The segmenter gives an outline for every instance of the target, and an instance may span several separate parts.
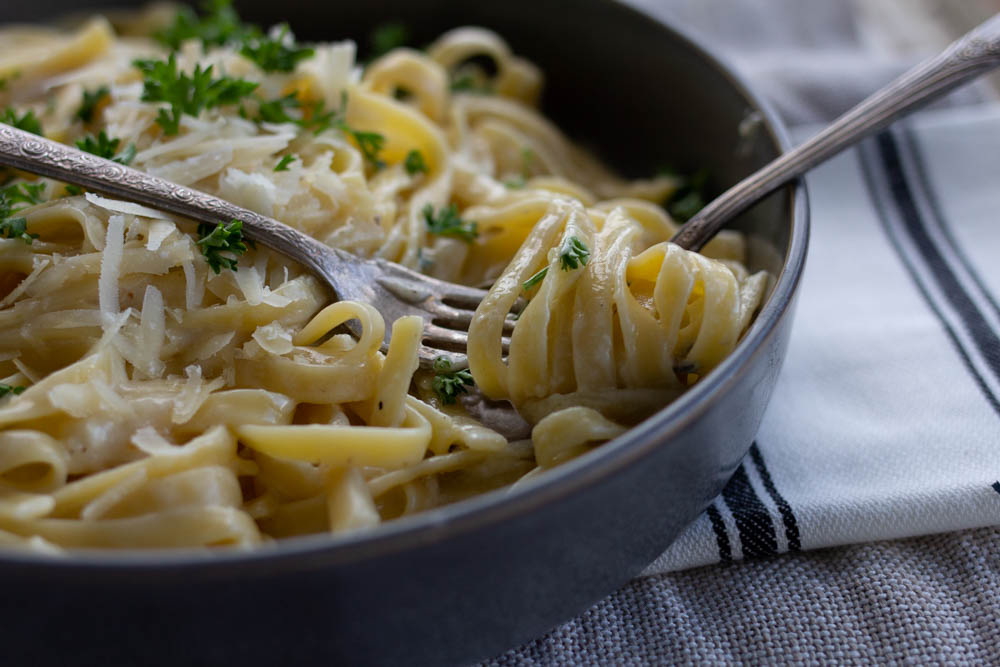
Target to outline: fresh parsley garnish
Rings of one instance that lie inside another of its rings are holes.
[[[84,151],[127,166],[136,155],[136,148],[134,144],[130,143],[118,154],[118,148],[121,143],[119,138],[109,138],[104,130],[101,130],[97,136],[89,135],[76,142],[77,147]]]
[[[0,122],[10,125],[18,129],[35,134],[40,136],[44,136],[40,122],[31,109],[20,116],[16,112],[12,107],[8,106],[0,112]]]
[[[284,171],[288,171],[288,165],[297,159],[296,155],[284,155],[278,163],[274,168],[273,171],[277,172]]]
[[[94,120],[94,116],[98,108],[105,100],[110,98],[110,88],[103,86],[92,92],[84,90],[81,104],[76,113],[77,117],[86,124],[90,124]]]
[[[178,50],[183,42],[192,39],[200,40],[205,50],[212,46],[220,46],[232,43],[238,43],[249,37],[260,36],[260,30],[256,26],[244,24],[233,7],[231,0],[209,0],[202,5],[204,15],[200,16],[189,7],[184,6],[179,9],[171,25],[155,34],[156,39],[173,50]]]
[[[394,49],[405,45],[409,39],[409,30],[405,24],[398,22],[392,22],[379,25],[372,32],[369,39],[371,45],[373,57],[378,57]]]
[[[157,122],[166,134],[176,134],[179,130],[180,118],[184,113],[195,117],[203,110],[238,103],[257,88],[257,83],[225,76],[212,78],[213,66],[202,69],[200,64],[196,66],[191,76],[177,70],[175,54],[171,54],[167,61],[138,60],[133,63],[142,71],[144,79],[143,101],[168,103],[171,109],[160,109],[157,116]]]
[[[508,189],[520,189],[525,188],[526,182],[523,176],[518,175],[507,179],[502,182]]]
[[[450,84],[450,90],[453,92],[464,92],[476,94],[487,95],[493,94],[493,88],[489,82],[480,77],[468,72],[462,72],[455,75]]]
[[[345,134],[353,137],[365,159],[377,170],[385,167],[385,162],[378,157],[378,153],[383,149],[385,142],[385,136],[376,132],[355,130],[346,124],[347,123],[342,121],[337,125]]]
[[[27,387],[21,386],[12,386],[4,383],[0,383],[0,397],[4,397],[10,394],[18,395],[24,392]]]
[[[282,24],[273,30],[274,37],[251,37],[245,40],[240,52],[244,56],[254,62],[265,72],[291,72],[301,60],[307,59],[313,56],[315,52],[313,48],[308,47],[297,44],[287,24]]]
[[[267,101],[260,101],[258,105],[258,114],[256,122],[279,123],[296,123],[301,124],[302,121],[288,114],[288,109],[298,109],[302,106],[294,92],[279,98]],[[241,114],[247,116],[245,109],[241,109]]]
[[[699,212],[706,205],[706,190],[709,174],[708,170],[703,168],[688,177],[681,176],[681,184],[664,205],[671,217],[678,222],[685,222]],[[669,170],[665,170],[661,173],[672,175],[677,175]]]
[[[441,209],[436,215],[432,204],[427,203],[422,211],[429,233],[444,236],[451,236],[459,238],[467,242],[472,242],[478,235],[476,222],[462,220],[458,213],[456,205],[451,204]]]
[[[523,282],[522,285],[524,291],[528,291],[543,280],[546,275],[547,275],[548,267],[543,267],[543,268]]]
[[[419,150],[413,149],[408,152],[404,161],[404,166],[407,173],[411,175],[414,175],[418,173],[428,173],[428,168],[422,154]]]
[[[208,223],[199,223],[197,230],[199,237],[197,243],[210,267],[216,274],[220,273],[222,268],[233,270],[237,270],[237,259],[233,255],[238,256],[243,255],[247,250],[247,242],[243,240],[242,221],[234,220],[228,224],[218,223],[214,228]]]
[[[573,235],[564,240],[559,249],[560,268],[565,271],[574,270],[586,265],[589,261],[590,253],[585,244],[577,237]],[[549,267],[545,266],[522,283],[523,290],[528,291],[538,284],[545,278]]]
[[[26,218],[16,215],[26,208],[43,202],[43,193],[46,187],[44,183],[34,184],[20,183],[5,187],[0,192],[0,235],[4,238],[19,238],[25,243],[30,245],[38,235],[28,233],[26,228],[27,222]],[[17,203],[24,206],[17,207]]]
[[[437,357],[433,363],[433,368],[435,375],[432,381],[432,387],[444,404],[454,404],[458,395],[469,392],[467,388],[475,385],[470,371],[466,369],[451,371],[452,362],[444,357]]]
[[[64,190],[65,188],[65,196],[76,196],[84,194],[84,189],[78,186],[74,185],[66,184]]]
[[[574,235],[567,238],[560,246],[559,253],[561,269],[567,271],[576,269],[587,264],[589,260],[590,254],[589,250],[586,246],[579,238]]]

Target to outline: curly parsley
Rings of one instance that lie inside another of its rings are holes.
[[[278,163],[273,170],[275,172],[288,171],[288,165],[298,158],[294,155],[284,155]]]
[[[372,32],[369,38],[373,57],[378,57],[396,48],[403,46],[408,42],[410,37],[409,30],[405,24],[398,22],[389,22],[377,26]]]
[[[81,104],[76,113],[76,117],[86,124],[92,123],[97,110],[106,100],[110,99],[110,89],[106,86],[102,86],[93,92],[84,90]]]
[[[30,245],[38,235],[28,233],[26,228],[27,222],[26,218],[16,215],[26,208],[44,202],[43,193],[46,187],[44,183],[36,184],[20,183],[5,187],[0,192],[0,235],[4,238],[17,238]],[[24,206],[16,207],[17,203]]]
[[[12,386],[4,383],[0,383],[0,397],[4,397],[10,394],[17,395],[21,394],[25,391],[26,387],[22,386]]]
[[[703,168],[688,176],[680,176],[681,184],[664,205],[671,217],[680,222],[685,222],[699,212],[707,204],[706,193],[709,171]],[[675,172],[668,170],[662,170],[664,174],[678,176]]]
[[[451,371],[452,364],[450,360],[444,357],[437,357],[432,364],[435,375],[432,381],[432,388],[444,404],[454,404],[458,395],[469,392],[467,388],[475,385],[470,371],[466,369]]]
[[[156,39],[173,50],[178,50],[183,42],[192,39],[201,40],[203,49],[207,50],[211,46],[222,46],[228,44],[241,42],[246,39],[260,35],[260,29],[252,25],[244,24],[233,7],[231,0],[209,0],[202,4],[203,15],[199,16],[194,10],[186,6],[181,7],[168,27],[154,34]]]
[[[240,50],[241,55],[253,61],[265,72],[292,72],[298,63],[313,56],[315,52],[313,48],[297,44],[287,24],[282,24],[273,30],[274,37],[251,37],[246,40]]]
[[[191,76],[177,70],[175,54],[171,54],[167,61],[138,60],[133,63],[144,74],[142,101],[167,103],[171,109],[160,109],[157,116],[157,122],[166,134],[176,134],[179,130],[180,117],[184,114],[196,117],[202,110],[238,103],[257,88],[257,83],[225,76],[212,78],[213,66],[202,69],[200,64],[196,66]]]
[[[210,267],[216,274],[220,273],[222,268],[237,271],[237,260],[235,256],[243,255],[247,250],[248,246],[243,237],[241,220],[234,220],[227,224],[219,223],[213,228],[211,224],[203,223],[198,225],[199,240],[196,242]]]
[[[477,225],[476,221],[463,221],[459,215],[456,205],[451,204],[443,208],[435,215],[433,204],[427,203],[422,211],[429,233],[444,236],[453,236],[470,243],[478,236]]]
[[[0,122],[10,125],[18,129],[44,137],[40,122],[32,110],[30,110],[19,116],[16,110],[9,106],[0,111]]]
[[[579,238],[574,235],[564,240],[559,249],[560,268],[565,271],[575,270],[588,263],[590,255],[589,249]],[[522,283],[523,290],[528,291],[542,281],[547,274],[549,267],[544,267]]]
[[[134,144],[130,143],[118,154],[118,148],[121,143],[119,138],[109,138],[104,130],[101,130],[97,136],[89,135],[76,142],[77,147],[84,151],[127,166],[134,158],[136,154],[136,148]]]
[[[428,168],[422,154],[419,150],[413,149],[407,153],[404,162],[404,166],[407,173],[411,175],[414,175],[418,173],[428,173]]]

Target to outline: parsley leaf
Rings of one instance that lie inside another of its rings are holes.
[[[28,111],[20,117],[12,107],[8,106],[0,112],[0,122],[10,125],[18,129],[35,134],[40,136],[44,136],[40,122],[33,111]]]
[[[450,85],[451,92],[463,92],[484,95],[490,95],[494,92],[491,84],[480,77],[468,72],[462,72],[455,75],[452,79]]]
[[[392,22],[378,25],[372,32],[369,38],[372,50],[373,57],[378,57],[394,49],[405,45],[410,36],[408,28],[403,23],[397,22]]]
[[[429,233],[444,236],[451,236],[459,238],[469,243],[478,236],[477,223],[473,221],[464,221],[459,217],[456,205],[452,204],[441,209],[436,216],[433,205],[429,203],[423,208],[422,213],[425,219]]]
[[[13,386],[6,384],[0,383],[0,397],[4,397],[10,394],[19,395],[25,391],[26,387],[22,386]]]
[[[589,260],[590,254],[589,250],[583,242],[574,235],[566,239],[560,247],[559,251],[560,255],[561,269],[567,271],[576,269],[587,264]]]
[[[688,177],[682,177],[682,182],[680,186],[671,196],[664,205],[671,217],[682,223],[687,221],[701,210],[706,204],[706,190],[709,174],[708,170],[703,168]],[[664,169],[664,173],[670,173]]]
[[[433,368],[436,374],[432,381],[432,387],[444,404],[454,404],[458,395],[469,391],[467,387],[474,386],[474,381],[470,371],[466,369],[451,371],[451,361],[444,357],[437,357],[433,363]]]
[[[345,121],[339,121],[338,126],[345,134],[353,137],[365,159],[377,170],[385,167],[385,162],[378,158],[378,154],[384,146],[385,138],[382,134],[369,131],[362,131],[356,130],[347,125]]]
[[[110,89],[106,86],[102,86],[96,90],[92,92],[84,90],[81,104],[76,113],[76,117],[88,124],[94,120],[94,116],[98,108],[105,100],[110,98]]]
[[[411,175],[414,175],[418,173],[428,173],[428,168],[422,154],[419,150],[413,149],[407,153],[404,162],[404,166],[407,173]]]
[[[200,64],[196,66],[191,76],[177,70],[175,54],[170,54],[168,61],[138,60],[133,63],[143,72],[144,80],[143,101],[164,102],[170,105],[170,110],[160,108],[156,121],[167,134],[176,134],[179,130],[180,117],[185,114],[197,117],[202,110],[236,103],[257,89],[257,83],[225,76],[212,78],[213,66],[202,69]]]
[[[523,290],[528,291],[543,280],[546,275],[547,275],[548,267],[546,266],[530,277],[522,283]]]
[[[231,0],[209,0],[201,5],[205,15],[201,17],[189,7],[181,7],[170,26],[158,32],[153,37],[176,52],[182,43],[190,39],[201,40],[204,50],[211,46],[220,46],[232,43],[238,43],[249,37],[260,35],[260,30],[256,26],[244,24],[233,7]]]
[[[210,267],[218,275],[222,268],[237,270],[237,259],[231,255],[243,255],[247,250],[247,244],[243,238],[241,221],[233,220],[227,226],[220,222],[213,228],[210,224],[204,223],[199,224],[197,230],[200,238],[197,243]]]
[[[253,61],[265,72],[292,72],[299,61],[312,57],[315,52],[313,48],[301,46],[297,44],[287,24],[282,24],[275,29],[275,37],[253,37],[246,40],[240,52],[244,56]]]
[[[79,186],[67,184],[64,188],[65,192],[65,196],[76,196],[84,194],[85,190]]]
[[[0,235],[4,238],[19,238],[25,243],[30,245],[38,235],[27,233],[26,228],[27,222],[26,218],[16,215],[26,208],[43,202],[43,193],[46,187],[44,183],[33,184],[21,183],[5,187],[0,192]],[[24,206],[15,208],[15,204],[24,204]]]
[[[297,159],[296,155],[284,155],[278,163],[274,168],[273,171],[277,172],[284,171],[288,171],[288,165]]]
[[[588,263],[590,255],[589,248],[575,235],[567,238],[561,245],[559,249],[560,268],[566,271],[574,270]],[[522,283],[523,291],[529,291],[544,279],[547,274],[549,266],[545,266]]]
[[[118,155],[118,148],[121,142],[119,138],[110,139],[102,129],[96,138],[91,134],[76,142],[77,147],[84,151],[119,163],[127,166],[136,155],[136,146],[130,142]]]

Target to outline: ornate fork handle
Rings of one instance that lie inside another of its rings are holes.
[[[766,195],[815,166],[876,131],[883,128],[904,114],[1000,64],[1000,14],[997,14],[950,45],[945,51],[910,70],[854,107],[812,138],[778,158],[729,189],[710,203],[680,229],[671,241],[689,249],[698,250],[721,228],[735,216]]]
[[[110,196],[148,205],[154,208],[209,224],[241,220],[248,237],[284,255],[295,258],[316,274],[328,275],[334,267],[329,264],[331,254],[341,263],[358,263],[358,259],[347,253],[328,247],[282,223],[208,194],[186,187],[4,124],[0,124],[0,164],[50,177]]]

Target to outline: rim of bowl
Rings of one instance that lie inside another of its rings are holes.
[[[244,576],[248,570],[262,568],[273,572],[278,563],[296,571],[334,567],[453,538],[485,526],[502,523],[586,489],[603,478],[629,466],[670,441],[672,436],[701,415],[741,374],[791,305],[804,265],[809,231],[807,192],[801,178],[780,190],[788,203],[791,225],[787,250],[773,289],[748,331],[731,354],[699,382],[674,401],[621,436],[552,469],[538,479],[513,492],[505,487],[447,505],[386,522],[373,531],[340,536],[321,534],[291,538],[250,550],[232,549],[213,551],[195,549],[119,550],[77,550],[57,556],[18,551],[0,552],[0,565],[53,571],[89,570],[113,575],[153,569],[182,571],[188,577],[194,570],[219,576]],[[786,128],[770,104],[758,95],[730,63],[685,29],[660,20],[619,0],[614,3],[638,20],[651,23],[694,52],[718,72],[744,99],[750,108],[762,114],[764,128],[773,145],[784,152],[791,146]]]

